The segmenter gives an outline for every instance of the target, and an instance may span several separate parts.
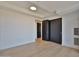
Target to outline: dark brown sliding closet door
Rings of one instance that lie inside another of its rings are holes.
[[[61,42],[62,38],[62,33],[61,35],[62,29],[62,21],[60,17],[59,19],[51,20],[50,23],[50,41],[57,42],[57,43],[61,43],[62,41]]]
[[[47,40],[48,42],[49,38],[49,22],[50,21],[46,20],[42,22],[42,38],[43,40]]]

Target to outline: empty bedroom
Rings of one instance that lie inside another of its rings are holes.
[[[79,57],[79,1],[0,1],[0,57]]]

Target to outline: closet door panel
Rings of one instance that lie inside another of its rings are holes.
[[[61,34],[61,23],[60,19],[54,19],[56,20],[51,20],[50,23],[50,40],[54,42],[61,43],[61,36],[60,38]]]
[[[42,22],[42,36],[43,40],[49,40],[49,22],[50,21],[46,20]]]

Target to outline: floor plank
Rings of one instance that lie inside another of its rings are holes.
[[[4,56],[17,57],[79,57],[79,53],[78,50],[77,50],[70,48],[66,47],[62,47],[62,46],[53,42],[42,41],[41,45],[40,43],[37,43],[35,42],[28,44],[17,47],[8,49],[0,52],[0,56]]]

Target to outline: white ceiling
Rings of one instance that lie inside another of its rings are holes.
[[[75,5],[75,4],[79,4],[79,2],[75,1],[41,1],[37,2],[32,2],[34,3],[42,8],[47,10],[51,12],[56,11],[54,10],[59,10],[63,9],[68,8]]]
[[[34,13],[38,13],[46,16],[47,14],[48,16],[48,12],[49,11],[45,10],[39,6],[34,3],[30,1],[11,1],[9,2],[10,1],[6,2],[12,5],[16,5],[15,6],[29,10],[29,6],[33,5],[37,6],[37,11]]]
[[[31,2],[27,1],[11,1],[9,2],[8,0],[8,3],[16,6],[22,8],[28,9],[30,5],[31,6],[32,5],[36,5],[38,9],[37,9],[36,13],[43,14],[41,15],[47,16],[52,14],[52,16],[55,12],[56,11],[57,11],[69,8],[77,4],[79,4],[79,1],[29,1]]]

